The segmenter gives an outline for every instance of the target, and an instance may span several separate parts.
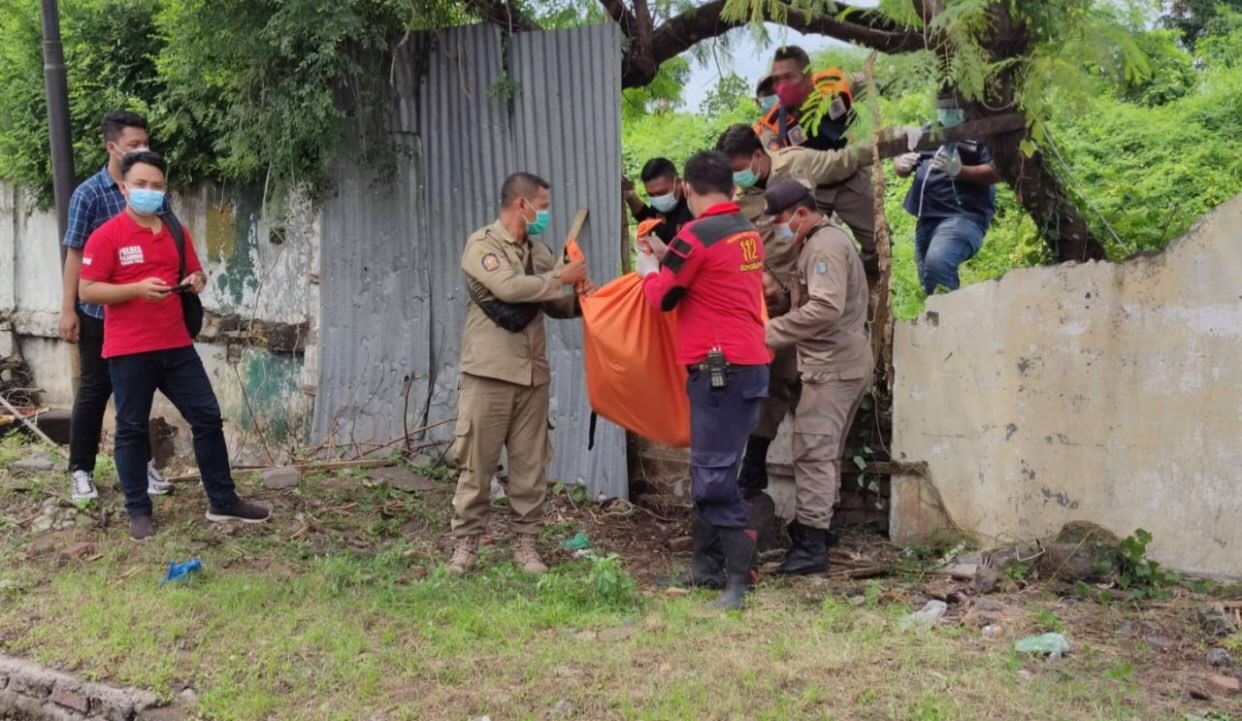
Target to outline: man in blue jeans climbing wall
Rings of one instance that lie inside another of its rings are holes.
[[[940,285],[951,291],[960,287],[958,267],[979,252],[995,211],[995,185],[1000,179],[992,165],[989,150],[979,141],[968,140],[943,145],[934,151],[910,152],[894,159],[894,169],[902,178],[914,172],[915,178],[904,200],[904,209],[918,219],[915,234],[915,258],[920,284],[927,295],[933,294]],[[961,96],[954,89],[941,91],[937,100],[937,119],[940,126],[946,128],[961,124],[965,119]],[[927,125],[924,133],[933,128]]]

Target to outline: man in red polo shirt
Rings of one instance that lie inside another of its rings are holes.
[[[78,296],[85,302],[105,305],[103,357],[108,358],[116,412],[115,459],[130,521],[130,536],[137,542],[153,537],[152,504],[147,493],[148,421],[155,391],[160,390],[174,405],[191,426],[197,463],[210,502],[207,518],[212,521],[264,522],[270,515],[270,509],[239,499],[234,489],[218,403],[184,321],[180,292],[201,293],[207,281],[184,227],[186,278],[180,278],[180,257],[175,238],[157,213],[164,203],[166,163],[151,150],[127,153],[122,162],[122,186],[127,202],[125,210],[93,231],[84,248]]]
[[[710,587],[712,577],[719,577],[722,558],[726,589],[713,605],[724,610],[740,610],[755,580],[756,540],[737,481],[740,458],[747,439],[757,422],[760,404],[767,394],[769,354],[765,346],[762,314],[763,242],[758,232],[731,200],[734,187],[730,158],[719,152],[701,152],[687,162],[684,175],[686,200],[696,220],[684,226],[667,248],[652,239],[653,254],[639,253],[638,267],[647,301],[657,309],[677,312],[677,358],[689,371],[687,386],[691,409],[691,487],[696,509],[694,524],[694,560],[690,572],[680,581]]]

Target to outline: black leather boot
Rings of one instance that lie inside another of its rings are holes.
[[[828,546],[829,532],[825,530],[806,526],[795,520],[788,526],[792,543],[782,564],[776,569],[775,573],[785,575],[800,575],[822,573],[828,569]]]
[[[768,487],[767,460],[768,449],[771,443],[771,439],[750,436],[747,444],[738,478],[738,484],[744,498],[748,499],[761,493]]]
[[[692,531],[694,545],[691,567],[674,577],[660,580],[658,586],[697,587],[713,589],[721,589],[725,587],[725,559],[718,533],[718,529],[700,518],[697,513],[693,516]]]
[[[756,569],[758,560],[755,531],[750,529],[717,528],[725,560],[726,583],[724,591],[711,605],[718,610],[740,610],[744,607],[746,598],[758,577]]]

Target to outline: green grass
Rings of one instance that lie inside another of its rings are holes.
[[[910,604],[885,598],[904,583],[891,579],[866,582],[764,581],[746,612],[723,614],[706,609],[709,592],[674,598],[635,581],[628,571],[647,573],[655,560],[612,556],[573,559],[552,550],[556,542],[590,526],[587,515],[557,521],[542,540],[556,563],[544,579],[525,577],[510,560],[506,539],[484,547],[481,570],[461,580],[444,574],[438,536],[446,528],[449,483],[422,497],[396,492],[349,474],[304,482],[296,491],[268,497],[278,506],[273,524],[230,531],[201,521],[203,499],[191,485],[157,506],[158,534],[154,543],[137,546],[125,540],[115,497],[105,496],[102,507],[112,520],[97,528],[75,530],[51,543],[28,536],[26,526],[0,525],[0,650],[111,684],[146,687],[171,701],[189,686],[198,694],[197,717],[222,720],[293,719],[546,719],[553,708],[565,719],[1083,719],[1175,718],[1212,709],[1144,691],[1137,679],[1162,675],[1153,658],[1137,658],[1124,647],[1097,644],[1056,664],[1016,656],[1009,642],[985,641],[969,626],[902,631]],[[57,478],[25,482],[21,492],[0,475],[0,502],[6,515],[20,518],[58,490]],[[1013,634],[1057,626],[1073,638],[1085,619],[1030,609]],[[169,559],[183,559],[201,557],[205,570],[181,582],[159,587]],[[84,558],[60,559],[60,549],[86,540],[98,549]],[[1083,603],[1074,607],[1116,623],[1122,610]],[[430,531],[412,536],[398,529],[409,518],[425,520]],[[859,608],[847,599],[860,593],[867,601]]]

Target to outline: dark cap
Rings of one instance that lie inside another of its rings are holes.
[[[809,197],[810,193],[807,187],[795,179],[788,178],[779,181],[771,186],[765,193],[765,204],[764,213],[773,216],[778,215],[794,205]]]

